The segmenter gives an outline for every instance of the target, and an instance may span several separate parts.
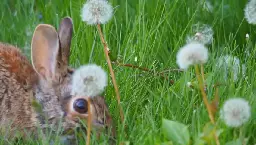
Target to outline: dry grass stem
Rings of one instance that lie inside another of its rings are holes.
[[[109,49],[107,44],[104,38],[101,28],[100,24],[98,24],[97,27],[100,37],[102,43],[104,47],[104,51],[106,58],[107,62],[110,72],[111,76],[115,91],[116,95],[116,98],[118,102],[118,104],[121,120],[122,124],[124,121],[124,116],[122,108],[120,101],[120,95],[119,91],[115,77],[115,76],[112,66],[111,61],[109,55]]]
[[[91,115],[91,110],[90,105],[91,107],[90,98],[88,98],[87,102],[88,100],[88,113],[87,128],[87,134],[86,145],[90,145],[90,141],[91,127],[92,116]]]
[[[211,123],[215,125],[215,123],[214,116],[212,112],[212,108],[208,101],[207,96],[206,92],[205,94],[204,84],[202,76],[200,76],[199,68],[198,65],[195,65],[195,70],[197,79],[199,83],[200,90],[203,98],[204,103],[207,109],[209,117],[211,121]],[[216,131],[214,134],[215,140],[217,145],[220,145],[218,137],[216,134]],[[202,69],[204,69],[203,68],[201,64],[201,69]],[[202,70],[201,71],[202,72],[203,72]]]
[[[131,68],[138,69],[143,71],[148,72],[151,74],[153,74],[153,76],[159,76],[164,79],[168,81],[170,84],[174,84],[174,81],[169,79],[165,74],[164,72],[156,72],[147,68],[138,66],[131,64],[124,64],[117,62],[112,62],[113,64],[117,64],[118,66],[122,66]],[[169,70],[165,70],[165,72],[168,72],[173,71],[171,69]],[[175,71],[180,69],[173,69]]]

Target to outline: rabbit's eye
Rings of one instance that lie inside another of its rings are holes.
[[[88,104],[87,100],[83,99],[79,99],[75,100],[75,102],[73,103],[73,107],[75,110],[76,111],[79,113],[83,114],[87,113],[88,109]]]

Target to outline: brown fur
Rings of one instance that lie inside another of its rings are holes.
[[[36,78],[36,74],[32,66],[29,62],[27,58],[23,55],[19,49],[11,45],[7,44],[0,43],[0,59],[1,63],[0,64],[1,68],[5,69],[12,74],[19,83],[24,87],[28,89],[31,88],[32,84],[35,82]]]
[[[111,136],[114,137],[116,136],[115,127],[111,125],[113,124],[112,118],[110,114],[107,105],[106,107],[106,103],[103,97],[96,97],[92,99],[92,105],[94,106],[93,113],[95,118],[92,120],[96,120],[99,122],[96,122],[104,125],[108,128],[109,128],[111,132]]]
[[[1,105],[0,116],[0,125],[2,126],[7,125],[11,125],[11,129],[13,129],[14,123],[16,127],[25,128],[30,128],[35,125],[37,121],[35,112],[33,110],[31,105],[32,93],[32,86],[36,79],[36,75],[32,67],[29,62],[21,53],[17,48],[9,45],[0,43],[0,101]],[[12,119],[13,123],[10,122]]]

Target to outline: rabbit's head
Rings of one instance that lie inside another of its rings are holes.
[[[111,117],[109,114],[108,109],[103,97],[96,97],[91,100],[91,104],[92,105],[88,106],[87,99],[81,96],[72,96],[71,93],[72,86],[71,84],[72,80],[71,80],[74,69],[68,66],[69,64],[70,48],[73,28],[72,19],[67,17],[62,20],[59,27],[57,32],[54,27],[50,25],[45,24],[41,24],[36,27],[32,40],[31,48],[32,58],[32,64],[34,69],[38,75],[38,81],[34,88],[34,92],[35,100],[40,104],[42,109],[41,113],[36,113],[38,114],[37,118],[38,118],[42,127],[45,127],[51,124],[51,128],[55,128],[60,121],[64,132],[75,128],[80,126],[80,120],[86,120],[88,113],[88,107],[90,107],[92,111],[92,125],[97,128],[101,128],[101,129],[112,126],[112,122]]]

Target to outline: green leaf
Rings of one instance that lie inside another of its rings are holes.
[[[194,145],[205,145],[206,143],[204,140],[203,141],[199,135],[195,140],[194,143]]]
[[[217,130],[215,125],[214,125],[210,122],[206,124],[203,129],[203,133],[200,134],[200,136],[201,140],[205,141],[208,145],[215,144],[215,135],[219,136],[222,132],[222,130],[221,129]]]
[[[167,139],[172,141],[174,143],[172,144],[181,145],[188,145],[189,143],[190,137],[189,133],[188,128],[187,126],[181,123],[165,119],[163,119],[162,124],[162,129],[164,134]]]
[[[224,145],[242,145],[242,141],[239,139],[235,140],[234,140],[227,143]]]
[[[173,145],[172,141],[167,141],[169,142],[164,142],[159,145]]]
[[[211,123],[207,123],[204,127],[203,131],[202,138],[203,139],[209,143],[210,142],[213,140],[214,140],[214,134],[216,131],[216,130],[215,126]]]

